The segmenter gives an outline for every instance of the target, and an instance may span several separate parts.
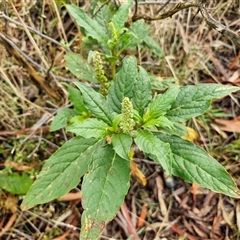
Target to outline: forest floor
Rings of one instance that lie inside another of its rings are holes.
[[[76,52],[84,51],[81,46],[83,36],[64,8],[59,5],[60,1],[24,1],[2,1],[0,3],[0,99],[0,172],[16,177],[7,188],[5,184],[0,185],[0,239],[12,240],[14,239],[53,240],[78,239],[80,230],[80,218],[82,211],[80,186],[62,198],[33,208],[23,212],[19,209],[23,196],[17,182],[22,180],[22,176],[36,177],[46,159],[62,145],[72,135],[66,135],[63,130],[50,133],[49,126],[58,109],[68,105],[67,94],[61,82],[71,82],[76,79],[65,68],[64,55],[67,47]],[[147,186],[143,186],[133,178],[129,192],[121,209],[115,218],[104,229],[101,239],[154,239],[171,240],[178,239],[201,240],[235,240],[240,239],[240,201],[199,187],[194,184],[189,184],[176,177],[166,177],[158,165],[147,159],[142,159],[140,154],[137,163],[147,178]],[[194,7],[180,11],[167,19],[150,22],[153,37],[159,42],[165,57],[161,59],[153,59],[148,52],[136,52],[139,62],[162,80],[171,85],[176,78],[182,85],[204,83],[219,83],[240,86],[240,52],[230,41],[208,26]],[[214,102],[211,108],[202,116],[188,122],[188,126],[194,128],[201,137],[196,143],[222,164],[240,187],[240,117],[239,92]],[[240,21],[240,4],[238,0],[226,1],[220,0],[209,3],[207,7],[210,14],[218,21],[235,31],[239,31]],[[141,5],[139,10],[150,15],[155,15],[155,5]],[[77,4],[88,12],[91,1],[68,1]],[[0,174],[0,183],[6,181]],[[48,39],[38,33],[43,33],[49,37]]]

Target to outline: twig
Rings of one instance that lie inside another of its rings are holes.
[[[93,18],[95,17],[102,8],[110,2],[110,0],[108,0],[100,6],[98,10],[94,13]]]
[[[138,5],[138,1],[136,0],[134,0],[135,4],[133,5],[135,5],[134,10],[133,18],[137,15]]]
[[[156,13],[157,14],[159,14],[169,3],[170,5],[170,0],[169,0],[163,4],[158,10]]]
[[[43,72],[47,73],[49,70],[45,68],[36,62],[32,59],[19,48],[13,41],[0,32],[0,41],[2,38],[2,41],[6,42],[14,49],[19,52],[20,55],[22,56],[33,65]],[[57,75],[53,74],[56,79],[66,82],[69,82],[78,81],[78,79],[71,79]]]
[[[64,45],[52,38],[44,34],[33,28],[29,26],[25,25],[27,29],[42,37],[59,46],[65,49],[66,50],[71,52],[71,49],[70,49]],[[24,25],[19,22],[9,17],[3,13],[1,13],[0,16],[0,18],[2,18],[17,25],[18,26],[24,27],[22,26]]]
[[[203,1],[193,1],[182,3],[184,2],[178,2],[173,8],[166,12],[162,14],[155,16],[151,17],[144,14],[143,15],[139,15],[135,14],[132,19],[134,21],[141,19],[147,20],[150,21],[154,21],[164,19],[170,17],[176,13],[184,9],[186,9],[192,7],[197,7],[201,13],[202,16],[206,23],[221,34],[229,39],[232,43],[236,45],[237,48],[240,48],[240,35],[230,29],[226,26],[222,24],[217,21],[208,13],[206,8],[205,5],[205,0],[201,0]],[[140,3],[137,4],[140,5]],[[150,3],[152,2],[147,2]]]
[[[176,13],[184,9],[192,7],[200,7],[200,5],[199,3],[195,1],[191,1],[186,3],[178,2],[173,8],[166,12],[162,14],[156,16],[150,17],[152,16],[143,15],[139,15],[133,16],[133,21],[135,21],[141,19],[142,19],[150,21],[154,21],[164,19],[170,17]]]
[[[199,6],[200,10],[201,13],[203,18],[209,26],[216,30],[217,31],[221,34],[226,37],[235,44],[237,48],[240,48],[240,36],[236,33],[230,29],[226,26],[216,21],[207,11],[205,7],[205,4],[203,4]]]
[[[146,2],[138,2],[138,5],[165,5],[166,3],[169,4],[177,4],[180,2],[170,2],[172,1],[164,2],[153,1],[150,1]]]

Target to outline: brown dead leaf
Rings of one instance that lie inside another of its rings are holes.
[[[181,236],[183,236],[187,239],[190,240],[196,240],[199,238],[196,238],[196,237],[189,234],[185,233],[185,231],[180,229],[177,225],[173,225],[171,228],[173,231]]]
[[[199,136],[197,132],[193,129],[189,127],[186,127],[187,131],[188,131],[188,135],[182,136],[182,139],[187,140],[192,142],[193,141],[199,139]]]
[[[135,162],[133,161],[131,161],[130,164],[131,171],[134,177],[144,186],[146,186],[147,182],[145,175],[139,170]]]
[[[222,125],[223,126],[219,126],[220,129],[227,132],[231,132],[240,133],[240,116],[235,117],[234,119],[230,120],[220,119],[216,119],[215,122]]]
[[[148,209],[146,204],[143,204],[140,215],[138,220],[137,227],[140,228],[144,226],[145,224],[146,219],[147,215],[147,213]]]
[[[17,217],[17,213],[16,213],[12,214],[12,215],[9,219],[7,223],[4,227],[0,232],[0,237],[4,235],[13,225]]]
[[[239,50],[238,56],[234,59],[229,68],[230,70],[234,68],[237,64],[240,59],[240,52]]]
[[[158,197],[159,205],[161,210],[162,216],[167,217],[168,220],[168,212],[166,204],[164,200],[163,191],[164,187],[163,185],[163,181],[160,176],[157,176],[156,179],[156,184],[158,193]]]
[[[209,236],[201,230],[198,226],[193,223],[192,222],[192,226],[195,231],[197,234],[199,236],[204,239],[205,238],[206,238]]]
[[[132,238],[135,240],[140,240],[139,236],[138,235],[137,230],[133,224],[132,220],[129,213],[130,212],[125,202],[124,202],[121,207],[121,210],[123,217],[124,215],[125,221],[127,224],[127,228],[129,235],[132,235]]]
[[[77,192],[75,193],[68,193],[63,196],[59,198],[58,197],[58,201],[69,201],[80,200],[82,198],[82,194],[81,192]]]
[[[34,168],[35,164],[33,166],[33,164],[30,166],[25,165],[22,163],[15,162],[10,160],[6,160],[4,164],[5,167],[8,167],[12,169],[13,168],[19,171],[24,171],[22,172],[29,171]]]
[[[196,196],[198,192],[198,191],[200,188],[199,184],[198,186],[194,181],[192,184],[192,189],[193,199],[195,203],[196,201]]]
[[[238,71],[236,71],[232,74],[233,75],[229,77],[228,82],[235,83],[237,83],[239,80],[240,75],[240,71],[236,70]]]

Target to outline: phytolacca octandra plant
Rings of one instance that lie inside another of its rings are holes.
[[[235,87],[216,84],[202,84],[194,86],[173,87],[153,98],[148,74],[143,68],[138,66],[135,57],[125,57],[121,67],[112,84],[106,97],[92,88],[80,82],[75,83],[78,89],[78,96],[74,91],[74,97],[69,94],[74,106],[84,105],[84,111],[79,110],[80,118],[75,118],[66,130],[76,134],[76,137],[67,142],[47,160],[38,178],[32,186],[22,204],[22,209],[28,209],[37,204],[44,203],[61,196],[77,186],[80,178],[84,176],[82,184],[82,202],[84,210],[82,217],[81,239],[97,239],[104,227],[104,223],[114,217],[121,205],[128,191],[130,179],[132,152],[131,148],[134,142],[151,160],[159,163],[168,174],[178,176],[189,182],[194,182],[201,186],[232,197],[239,197],[238,190],[234,182],[222,166],[202,149],[190,142],[180,137],[188,133],[185,127],[185,122],[189,119],[203,114],[209,107],[212,99],[222,97],[239,89]]]

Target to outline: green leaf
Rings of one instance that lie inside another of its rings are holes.
[[[0,172],[0,189],[3,189],[13,194],[15,194],[22,195],[27,193],[33,182],[29,175],[25,174],[20,175],[17,173],[6,173]]]
[[[111,140],[113,147],[113,148],[120,157],[127,160],[130,160],[129,155],[130,150],[132,145],[132,140],[131,136],[123,133],[118,133],[120,134],[115,134],[113,135]]]
[[[166,89],[174,86],[178,86],[179,85],[178,83],[178,79],[172,77],[170,78],[162,78],[158,76],[149,75],[151,76],[149,76],[150,78],[151,88],[155,90],[161,91],[166,90]]]
[[[154,161],[159,162],[165,171],[170,175],[171,175],[172,171],[172,153],[169,144],[163,142],[155,136],[150,132],[146,130],[137,130],[136,133],[134,140],[137,145],[144,153],[151,154],[151,156],[154,156]]]
[[[163,58],[165,55],[163,50],[160,46],[159,43],[156,42],[152,37],[148,36],[147,35],[144,39],[144,46],[145,46],[158,56],[158,57]]]
[[[84,178],[82,186],[82,203],[85,210],[83,213],[81,221],[82,225],[80,239],[98,239],[99,236],[105,225],[105,222],[110,220],[114,217],[121,206],[129,188],[130,176],[130,161],[126,161],[117,155],[115,151],[113,150],[111,144],[100,148],[93,154],[93,165],[90,171]]]
[[[158,133],[154,133],[160,140],[170,144],[171,149],[173,154],[173,175],[178,176],[182,178],[187,182],[194,182],[201,186],[209,189],[216,192],[223,193],[226,195],[233,197],[239,197],[239,193],[236,185],[222,165],[209,155],[202,149],[190,142],[182,139],[176,136],[171,136],[165,135]]]
[[[83,9],[78,8],[77,6],[71,5],[66,5],[66,7],[70,14],[74,19],[79,26],[83,27],[87,35],[95,39],[101,44],[107,46],[108,36],[106,29],[102,26],[94,19],[90,18]]]
[[[59,109],[56,116],[54,118],[52,122],[51,121],[50,131],[55,131],[60,129],[64,127],[66,127],[67,123],[68,120],[77,115],[74,109],[62,108],[64,109]]]
[[[128,3],[124,4],[122,4],[118,10],[114,15],[112,19],[112,23],[113,23],[117,31],[121,30],[124,26],[124,25],[127,20],[128,15],[129,13],[129,9],[131,6],[133,2],[134,1],[128,1]]]
[[[98,81],[96,77],[95,73],[92,67],[82,58],[80,54],[72,53],[67,53],[64,57],[64,58],[66,62],[66,68],[74,75],[79,79],[81,80],[85,80],[93,83],[97,83]]]
[[[188,135],[188,132],[186,126],[182,123],[173,122],[173,128],[164,128],[164,131],[171,135],[175,135],[180,137]]]
[[[90,119],[87,119],[82,122],[76,122],[69,126],[66,130],[74,133],[85,138],[92,138],[101,139],[107,136],[108,132],[107,131],[108,126],[105,122],[92,118],[88,118]]]
[[[121,52],[126,49],[135,47],[139,44],[143,42],[143,40],[147,37],[150,32],[150,30],[148,24],[145,23],[144,20],[139,20],[135,22],[130,26],[129,31],[126,32],[122,37],[122,39],[120,39],[120,42],[122,42],[122,46],[120,52]]]
[[[209,108],[211,101],[216,98],[220,98],[235,91],[240,89],[237,87],[229,86],[217,84],[198,84],[200,85],[192,86],[193,85],[181,87],[178,95],[175,102],[166,116],[172,121],[183,122],[193,117],[199,116],[205,112]]]
[[[83,98],[81,92],[77,89],[68,84],[67,84],[69,96],[71,102],[74,107],[79,113],[86,112],[87,112],[87,110],[83,102]]]
[[[123,64],[121,68],[117,74],[115,80],[111,86],[109,90],[108,99],[109,104],[113,111],[117,113],[121,113],[121,104],[124,97],[129,97],[131,100],[133,92],[132,94],[132,92],[135,81],[137,77],[137,62],[135,57],[131,56],[123,58]]]
[[[179,88],[177,87],[174,87],[170,88],[163,94],[156,95],[158,96],[150,102],[147,112],[144,117],[144,122],[146,122],[151,119],[155,119],[161,116],[164,116],[174,103],[179,91]]]
[[[98,5],[94,8],[93,12],[94,18],[103,28],[107,29],[108,25],[106,24],[110,22],[113,16],[112,10],[109,6],[105,4],[104,6],[102,5],[101,4],[101,9],[99,9],[99,4],[96,4]],[[92,4],[91,2],[91,6],[92,8]]]
[[[105,100],[104,96],[97,92],[95,90],[88,86],[83,84],[84,83],[75,82],[75,84],[81,91],[83,96],[83,100],[85,105],[91,114],[97,118],[102,120],[108,124],[111,125],[113,117],[108,105],[107,101]]]
[[[143,116],[144,110],[151,100],[152,99],[152,95],[150,81],[147,72],[141,67],[139,67],[138,77],[135,83],[133,90],[133,96],[132,100],[134,109],[136,109],[139,113],[142,117]]]
[[[94,139],[85,139],[78,136],[68,141],[49,158],[44,165],[40,173],[38,178],[31,187],[29,191],[23,201],[21,208],[24,210],[28,209],[36,205],[48,202],[54,199],[62,196],[68,192],[72,189],[77,186],[81,177],[87,172],[89,164],[91,163],[91,155],[102,143],[101,141]]]
[[[164,116],[161,116],[156,119],[152,119],[148,121],[148,122],[143,125],[145,127],[152,127],[156,126],[164,129],[167,128],[172,130],[176,129],[174,127],[174,123],[169,120],[169,119]]]

